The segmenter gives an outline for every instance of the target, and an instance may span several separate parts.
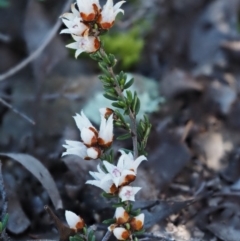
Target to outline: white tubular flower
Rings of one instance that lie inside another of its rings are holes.
[[[130,217],[129,215],[123,207],[118,207],[115,212],[116,223],[120,225],[120,224],[124,224],[124,223],[128,222],[128,221]]]
[[[76,51],[75,54],[75,58],[77,58],[80,54],[84,52],[91,53],[96,52],[100,47],[100,41],[97,37],[89,36],[88,35],[88,31],[87,29],[84,33],[84,36],[78,36],[72,35],[73,39],[77,42],[74,42],[70,44],[66,45],[66,47],[77,50]]]
[[[96,130],[95,128],[90,121],[85,115],[83,111],[82,110],[80,116],[79,114],[75,114],[77,115],[73,117],[75,120],[76,124],[80,131],[82,131],[83,128],[92,128]]]
[[[99,111],[102,117],[103,116],[105,118],[107,118],[115,112],[111,109],[109,108],[100,108]]]
[[[119,186],[128,184],[133,181],[135,180],[136,176],[134,172],[130,170],[125,170],[119,167],[118,165],[116,166],[106,161],[103,161],[103,163],[105,167],[110,175],[106,175],[104,179],[103,178],[102,182],[109,180],[112,180],[116,187],[120,187]]]
[[[66,34],[71,34],[79,36],[83,36],[86,30],[87,31],[88,31],[88,27],[82,23],[80,18],[77,17],[72,20],[68,20],[67,18],[62,18],[63,23],[65,24],[67,28],[62,30],[60,33],[61,34],[65,33]]]
[[[113,139],[113,115],[112,115],[106,120],[104,116],[101,115],[101,121],[99,133],[98,138],[98,144],[102,147],[106,148],[110,146],[111,146]]]
[[[75,120],[76,124],[79,129],[81,133],[81,137],[84,143],[85,144],[91,146],[92,144],[96,144],[98,136],[98,133],[96,129],[85,115],[83,111],[81,111],[81,115],[77,114],[73,117]]]
[[[77,0],[77,4],[80,12],[80,15],[84,21],[94,21],[98,15],[101,9],[100,5],[99,4],[99,0]]]
[[[60,33],[61,34],[63,33],[76,35],[81,36],[83,36],[86,30],[87,31],[88,31],[88,27],[84,24],[82,22],[82,18],[81,20],[80,15],[78,11],[76,10],[75,5],[76,4],[72,4],[71,7],[71,9],[73,13],[65,13],[61,16],[60,17],[65,25],[66,25],[67,29],[63,29]]]
[[[66,140],[66,145],[63,145],[64,148],[66,148],[66,150],[62,155],[62,156],[69,155],[76,155],[84,159],[88,159],[87,148],[82,142]]]
[[[118,190],[116,186],[115,185],[112,180],[104,181],[105,182],[101,181],[107,176],[105,175],[109,175],[110,174],[106,174],[101,168],[100,165],[97,166],[98,172],[89,172],[90,174],[95,180],[89,180],[85,183],[88,184],[90,184],[98,187],[105,191],[106,193],[115,194]]]
[[[83,141],[85,145],[89,146],[94,145],[97,143],[97,136],[98,136],[96,132],[90,128],[83,128],[81,132],[81,136],[82,140]]]
[[[101,151],[99,148],[95,147],[91,147],[89,148],[82,143],[82,142],[66,140],[66,145],[63,145],[64,148],[66,148],[66,150],[62,155],[62,156],[71,155],[76,155],[80,157],[85,160],[98,159],[101,153]]]
[[[96,180],[89,180],[85,183],[88,184],[90,184],[95,186],[98,187],[106,192],[106,193],[111,194],[115,194],[118,190],[118,189],[112,181],[100,182],[102,181]]]
[[[113,232],[114,236],[119,240],[127,240],[130,236],[130,232],[124,228],[120,227],[118,227],[114,229]]]
[[[104,29],[110,29],[113,25],[116,17],[119,12],[122,12],[124,15],[124,10],[120,9],[120,8],[125,1],[121,1],[116,4],[113,7],[113,0],[107,0],[106,4],[104,6],[100,16],[99,21],[100,26]]]
[[[107,121],[101,114],[102,119],[99,132],[96,129],[81,110],[81,114],[77,114],[73,117],[80,132],[80,137],[81,135],[82,142],[75,141],[71,141],[67,140],[66,145],[62,145],[67,149],[62,155],[63,156],[71,154],[76,155],[86,160],[95,159],[99,158],[102,152],[102,148],[108,147],[112,144],[113,134],[113,116],[110,116]]]
[[[101,154],[101,150],[99,148],[95,147],[89,147],[91,148],[87,148],[87,155],[89,159],[93,159],[94,160],[99,158]]]
[[[85,224],[83,219],[81,217],[70,211],[67,211],[66,209],[65,213],[65,217],[68,224],[70,228],[75,230],[77,233],[77,231],[82,229],[83,228]]]
[[[135,231],[140,231],[143,227],[144,223],[144,219],[145,215],[142,213],[137,216],[132,218],[131,223],[130,221],[131,228]]]
[[[134,158],[131,152],[130,151],[127,155],[124,151],[120,150],[121,155],[122,154],[120,158],[119,157],[118,166],[122,169],[126,169],[134,171],[135,174],[137,174],[137,169],[141,162],[146,160],[147,162],[147,158],[143,155],[139,156],[135,161]]]
[[[140,187],[124,186],[120,189],[119,196],[121,198],[122,202],[127,201],[135,201],[135,194],[142,188]]]

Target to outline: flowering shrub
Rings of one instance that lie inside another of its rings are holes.
[[[64,13],[61,17],[63,22],[67,28],[62,30],[61,33],[70,34],[73,38],[74,42],[66,46],[76,50],[75,55],[76,59],[83,52],[89,53],[92,58],[97,61],[103,73],[100,78],[103,85],[105,98],[112,100],[112,106],[118,109],[113,110],[105,107],[100,109],[101,123],[98,131],[83,112],[73,117],[80,132],[81,141],[66,140],[64,147],[66,149],[63,155],[76,155],[85,160],[100,160],[96,172],[89,172],[93,179],[86,181],[86,184],[94,185],[104,191],[103,195],[107,198],[116,198],[116,202],[114,206],[116,209],[114,217],[103,222],[109,225],[108,232],[112,232],[118,240],[133,240],[139,234],[143,232],[144,218],[144,214],[139,210],[133,210],[132,205],[130,201],[135,201],[135,195],[140,191],[141,187],[135,187],[130,184],[136,179],[138,166],[143,162],[147,160],[145,149],[151,126],[146,116],[137,123],[136,118],[140,108],[140,100],[136,92],[132,93],[129,88],[133,83],[133,79],[127,81],[127,76],[123,71],[116,75],[113,69],[117,61],[112,54],[107,54],[104,49],[101,42],[100,36],[112,27],[118,13],[124,13],[124,11],[120,8],[125,1],[120,1],[114,5],[112,0],[108,0],[102,9],[98,0],[77,0],[77,3],[71,5],[71,13]],[[67,222],[70,228],[78,233],[69,240],[88,241],[94,241],[95,237],[93,231],[88,229],[83,219],[70,211],[66,211],[65,214]],[[114,137],[113,132],[114,126],[121,128],[127,132],[121,136],[117,137],[120,141],[132,137],[133,151],[127,151],[119,150],[121,155],[116,165],[114,163],[114,155],[111,147]],[[125,116],[129,116],[130,124],[126,121]]]

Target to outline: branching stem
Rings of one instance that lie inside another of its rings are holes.
[[[133,146],[133,151],[134,157],[135,159],[139,156],[138,155],[137,130],[136,116],[135,113],[134,114],[129,106],[129,112],[130,124],[132,136]],[[115,75],[114,71],[112,67],[108,67],[108,70],[110,74],[114,80],[115,84],[115,86],[114,88],[118,95],[120,97],[124,98],[124,96],[121,88],[120,87]],[[106,53],[105,50],[101,47],[99,51],[103,56],[107,54]]]

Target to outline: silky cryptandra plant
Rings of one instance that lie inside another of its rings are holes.
[[[130,185],[136,178],[138,166],[146,159],[145,149],[151,126],[146,116],[137,123],[136,117],[140,108],[140,101],[136,92],[132,93],[129,88],[133,83],[133,79],[127,81],[127,76],[123,71],[116,75],[113,69],[117,62],[114,56],[105,52],[100,36],[108,31],[113,25],[117,14],[125,12],[120,8],[125,1],[120,1],[114,5],[112,0],[108,0],[102,9],[98,0],[77,0],[77,3],[71,4],[71,13],[65,13],[60,17],[67,28],[62,30],[61,33],[71,34],[74,42],[66,46],[76,50],[75,55],[76,59],[83,52],[89,53],[91,58],[97,61],[103,73],[100,77],[104,90],[104,97],[108,99],[112,100],[112,106],[118,108],[114,110],[107,108],[100,109],[101,122],[99,130],[96,129],[85,115],[83,111],[74,117],[76,124],[80,131],[81,135],[81,142],[68,140],[64,146],[66,150],[62,155],[76,155],[86,160],[100,160],[100,164],[97,165],[97,172],[90,172],[90,175],[95,179],[85,182],[98,187],[104,190],[103,196],[107,198],[116,198],[116,203],[112,206],[116,208],[114,217],[103,222],[109,225],[108,232],[112,232],[118,240],[135,240],[137,235],[143,232],[144,214],[139,210],[133,210],[131,201],[135,201],[135,195],[142,187],[134,187]],[[94,241],[95,237],[93,231],[85,225],[83,219],[70,211],[65,211],[66,219],[69,225],[77,234],[69,239],[71,240],[85,241]],[[125,134],[117,138],[121,140],[132,138],[133,146],[133,151],[120,150],[120,157],[116,166],[114,163],[114,154],[111,148],[113,140],[113,125],[121,128],[125,130]],[[130,124],[124,117],[129,116]]]

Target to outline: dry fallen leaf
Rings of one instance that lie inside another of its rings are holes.
[[[59,209],[63,207],[62,201],[56,185],[51,175],[44,165],[37,159],[27,154],[17,153],[0,153],[1,156],[4,156],[12,159],[20,163],[21,164],[29,171],[34,175],[46,190],[55,208],[55,209]]]

